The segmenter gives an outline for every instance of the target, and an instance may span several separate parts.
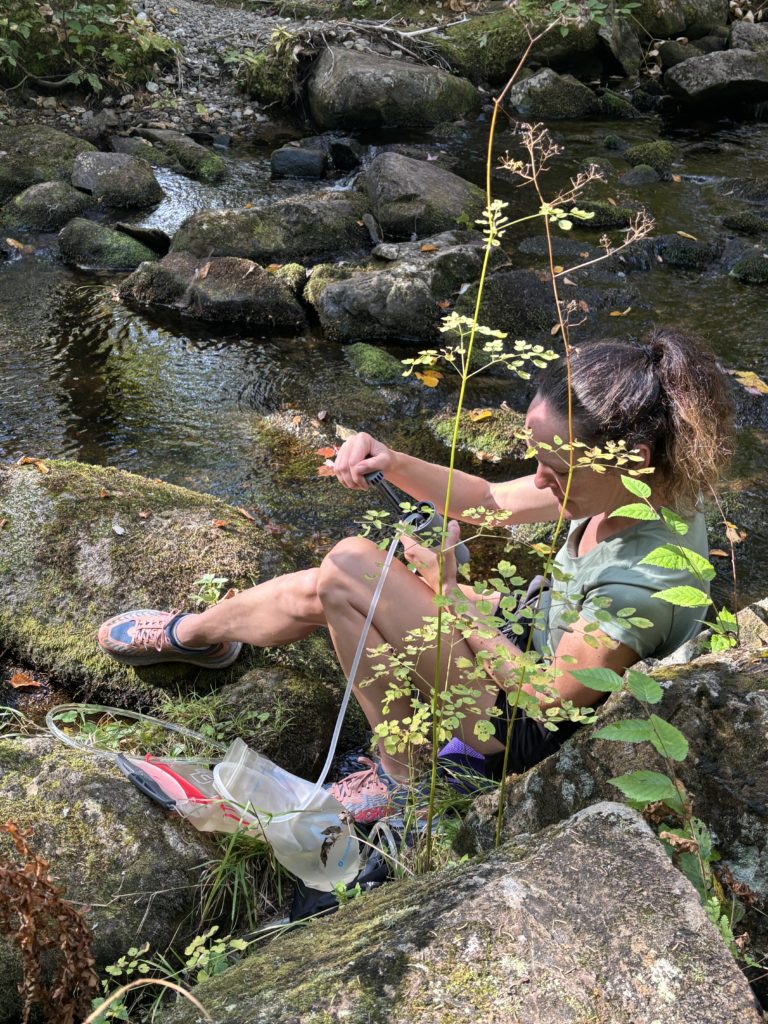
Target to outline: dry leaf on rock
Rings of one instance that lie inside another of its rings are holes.
[[[42,460],[37,458],[24,456],[18,460],[17,465],[33,465],[40,473],[45,474],[49,473],[50,469]]]
[[[39,688],[41,683],[25,672],[17,671],[12,674],[9,680],[10,686],[15,689],[26,688]]]
[[[479,422],[493,417],[493,412],[491,409],[483,408],[477,408],[469,411],[468,415],[471,422]]]

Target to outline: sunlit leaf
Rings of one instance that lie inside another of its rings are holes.
[[[677,586],[653,593],[651,597],[663,600],[674,605],[684,607],[703,607],[708,606],[711,602],[709,597],[703,591],[691,586]]]
[[[337,453],[337,449],[335,447],[327,446],[316,450],[316,454],[326,459],[334,458]]]
[[[747,536],[747,532],[734,524],[726,521],[726,536],[729,542],[734,545],[737,545],[743,542]]]
[[[608,781],[618,788],[630,800],[643,804],[661,801],[673,808],[682,810],[682,803],[680,795],[671,779],[661,773],[648,770],[641,770],[613,778]]]
[[[492,418],[493,414],[492,410],[480,408],[470,410],[468,414],[470,421],[474,422],[478,422]]]
[[[768,394],[768,384],[759,377],[755,372],[751,371],[732,370],[728,372],[749,392],[758,395],[764,395]]]
[[[649,719],[649,725],[651,730],[650,741],[654,747],[659,753],[676,761],[683,761],[687,756],[689,747],[688,742],[682,732],[670,723],[652,713]]]
[[[621,677],[615,672],[606,668],[594,668],[571,671],[571,675],[584,686],[597,691],[610,693],[620,690],[623,685]]]
[[[709,550],[709,556],[716,557],[725,558],[729,557],[727,552],[725,550],[714,548]]]
[[[15,689],[28,688],[39,688],[42,684],[30,675],[22,671],[17,671],[13,673],[8,681],[10,686]]]
[[[629,691],[639,700],[645,703],[656,704],[661,700],[663,693],[661,686],[656,680],[644,674],[634,670],[628,669],[626,675],[626,680]]]
[[[251,522],[256,522],[255,517],[248,511],[242,507],[237,507],[238,513],[246,519]]]
[[[692,550],[675,544],[667,544],[655,548],[641,559],[640,564],[647,564],[661,567],[690,572],[705,580],[711,580],[715,575],[715,570],[706,558]]]
[[[621,481],[625,489],[634,495],[643,498],[648,498],[651,494],[651,488],[644,482],[639,479],[622,475]]]
[[[639,503],[634,503],[619,507],[609,514],[612,517],[623,517],[641,520],[651,521],[659,519],[659,516],[654,509],[645,504]]]
[[[49,467],[41,459],[25,456],[20,458],[17,462],[18,465],[32,465],[42,474],[48,474],[50,471]]]
[[[698,241],[697,237],[691,234],[681,230],[677,230],[676,234],[681,237],[689,240]]]
[[[438,251],[439,247],[430,243],[426,243],[420,246],[420,251],[425,252],[433,252]]]
[[[415,372],[415,377],[421,381],[426,387],[433,388],[437,387],[443,376],[441,372],[427,368],[423,373],[419,372]]]
[[[594,734],[594,738],[612,741],[619,741],[633,743],[651,740],[652,732],[649,721],[645,719],[622,719],[616,722],[598,729]]]

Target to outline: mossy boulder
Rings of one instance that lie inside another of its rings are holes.
[[[607,118],[629,120],[639,117],[640,113],[629,100],[610,90],[605,89],[599,97],[599,110],[601,114]]]
[[[735,211],[722,217],[721,222],[727,229],[748,235],[758,235],[768,230],[768,215],[762,215],[749,211]]]
[[[364,197],[356,193],[328,192],[295,196],[254,209],[230,210],[210,210],[193,215],[185,220],[173,238],[172,251],[188,251],[198,257],[235,256],[265,264],[296,260],[311,261],[369,251],[371,237],[360,221],[366,205]]]
[[[530,119],[558,120],[563,119],[580,119],[599,110],[599,102],[594,92],[571,75],[559,75],[550,68],[543,68],[534,74],[514,84],[508,94],[509,104],[520,116]]]
[[[656,252],[663,262],[669,266],[691,270],[704,270],[717,259],[720,254],[722,247],[716,244],[693,239],[685,238],[677,234],[668,234],[654,239]]]
[[[605,200],[580,199],[577,204],[578,208],[595,215],[591,219],[578,222],[578,226],[584,230],[615,228],[626,228],[641,211],[641,207],[632,207],[624,205],[615,205]]]
[[[761,1018],[747,983],[689,882],[675,869],[650,827],[633,811],[614,803],[604,803],[544,832],[504,846],[482,860],[388,885],[342,909],[336,916],[284,934],[231,969],[192,989],[214,1024],[337,1024],[442,1024],[454,1020],[542,1023],[587,1021],[684,1024],[759,1024]],[[203,1016],[185,1000],[160,1014],[158,1024],[202,1024]]]
[[[690,38],[700,37],[727,25],[729,9],[728,0],[640,0],[639,4],[632,12],[632,18],[638,27],[655,39],[668,39],[683,36]]]
[[[183,134],[175,131],[146,128],[139,131],[140,136],[151,143],[154,150],[163,154],[166,165],[172,166],[191,177],[204,182],[218,182],[226,175],[226,163],[220,155]]]
[[[49,461],[43,474],[32,465],[0,467],[0,506],[6,525],[0,533],[0,644],[14,655],[84,694],[94,694],[120,706],[152,705],[164,686],[174,686],[190,674],[184,666],[171,664],[136,670],[103,655],[95,642],[100,621],[124,609],[188,607],[194,580],[212,571],[241,587],[291,566],[278,541],[217,499],[117,470],[65,461]],[[239,675],[250,666],[246,656],[231,669],[220,673],[196,672],[203,687],[209,689]]]
[[[301,263],[288,263],[279,266],[270,271],[278,281],[288,288],[290,292],[297,297],[300,297],[307,280],[307,270]]]
[[[525,425],[525,415],[510,409],[500,407],[471,410],[462,413],[457,440],[458,450],[470,452],[478,461],[498,465],[500,470],[511,475],[521,475],[526,471],[525,458],[527,444],[516,435]],[[447,410],[432,417],[428,422],[428,427],[435,437],[450,450],[454,430],[455,412]]]
[[[56,180],[71,182],[72,163],[78,155],[85,152],[95,152],[95,147],[84,140],[46,126],[36,124],[19,127],[0,128],[0,202],[7,200],[31,185]]]
[[[307,83],[309,107],[313,120],[322,129],[340,128],[354,130],[378,128],[425,129],[446,122],[475,116],[481,107],[481,96],[470,83],[433,67],[338,47],[325,49],[316,63]]]
[[[525,270],[508,270],[491,274],[486,278],[479,315],[479,323],[485,326],[506,332],[510,339],[525,339],[529,341],[544,335],[549,336],[549,331],[556,319],[556,315],[551,289],[532,272]],[[477,286],[473,285],[460,296],[455,307],[458,313],[469,316],[473,315],[477,297]]]
[[[748,253],[740,258],[730,270],[730,276],[744,284],[768,284],[768,253],[759,251]]]
[[[431,162],[413,159],[393,152],[377,155],[367,167],[357,186],[367,195],[372,213],[387,238],[409,240],[414,235],[421,237],[455,228],[458,220],[463,217],[473,221],[482,213],[485,195],[479,187]]]
[[[194,920],[201,864],[212,857],[214,846],[181,819],[169,816],[136,790],[110,760],[79,753],[50,738],[0,739],[0,819],[32,831],[28,839],[31,850],[49,862],[52,874],[67,900],[74,902],[92,929],[96,969],[111,965],[131,947],[149,943],[153,950],[181,949],[196,931]],[[0,939],[0,1024],[17,1024],[21,1016],[17,985],[21,979],[21,963],[17,949],[4,937]],[[1,835],[0,859],[15,860],[9,837]]]
[[[158,257],[155,252],[125,233],[113,230],[101,224],[82,218],[74,218],[58,234],[59,251],[63,260],[84,269],[99,270],[131,271],[144,261],[155,261]]]
[[[608,133],[603,139],[603,144],[605,148],[614,151],[623,151],[627,149],[629,145],[627,141],[622,137],[614,133]]]
[[[396,383],[401,379],[404,371],[403,363],[381,348],[361,342],[347,346],[345,350],[345,355],[354,369],[362,379],[374,383]]]
[[[638,144],[631,147],[624,152],[623,156],[632,166],[645,165],[653,167],[661,177],[665,178],[669,176],[675,157],[675,148],[671,143],[661,140]]]
[[[641,163],[635,166],[630,170],[621,175],[619,179],[619,184],[626,187],[632,187],[645,186],[657,183],[662,179],[656,169],[650,165]]]
[[[163,198],[164,193],[147,161],[124,153],[95,153],[80,153],[74,160],[72,170],[72,184],[99,199],[106,205],[129,208],[147,208],[155,205]]]
[[[68,221],[83,214],[95,204],[93,200],[64,181],[42,183],[31,186],[9,201],[0,212],[0,223],[5,231],[56,231],[63,227]]]
[[[233,257],[215,257],[204,262],[189,254],[174,252],[166,256],[158,263],[145,263],[120,285],[120,297],[125,301],[149,308],[170,307],[196,319],[216,323],[231,323],[254,329],[300,329],[305,323],[304,311],[293,292],[274,275],[252,261]]]
[[[676,98],[686,103],[722,103],[739,102],[756,103],[768,97],[768,53],[756,53],[744,50],[728,50],[708,53],[682,62],[666,72],[663,77],[664,86]]]

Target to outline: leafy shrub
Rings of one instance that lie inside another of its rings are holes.
[[[48,3],[40,3],[35,0],[17,0],[12,13],[0,13],[0,84],[17,85],[29,80],[36,84],[87,86],[99,93],[106,85],[117,86],[140,81],[150,74],[156,61],[166,61],[175,53],[175,46],[170,40],[156,33],[146,15],[134,13],[130,0],[107,2],[88,0],[52,0]]]

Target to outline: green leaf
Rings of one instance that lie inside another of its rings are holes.
[[[651,704],[656,704],[661,700],[663,693],[661,686],[657,681],[642,673],[629,669],[626,674],[626,679],[629,691],[640,701]]]
[[[621,475],[621,481],[626,490],[638,497],[645,498],[649,498],[651,494],[651,488],[646,483],[639,479],[623,475]]]
[[[715,570],[709,561],[701,555],[688,548],[673,544],[666,544],[652,550],[641,560],[640,564],[648,564],[671,569],[686,571],[704,580],[711,580],[715,575]]]
[[[571,674],[583,686],[597,691],[610,693],[620,690],[623,685],[621,677],[615,672],[606,668],[574,670]]]
[[[628,620],[630,624],[640,629],[645,629],[652,628],[654,625],[653,621],[640,616],[633,616]]]
[[[659,516],[654,509],[645,504],[639,503],[634,503],[623,506],[621,506],[610,513],[610,517],[625,517],[634,519],[651,521],[659,519]]]
[[[644,719],[622,719],[610,725],[605,726],[595,732],[593,737],[606,740],[633,743],[652,740],[652,732],[649,721]]]
[[[652,594],[652,597],[663,600],[674,605],[684,607],[705,607],[711,603],[709,596],[702,591],[692,586],[679,586],[665,589]]]
[[[622,793],[630,799],[643,804],[662,801],[678,811],[682,809],[680,795],[671,780],[661,773],[648,770],[640,770],[628,774],[610,779],[610,783],[620,789]]]
[[[685,520],[677,514],[666,508],[662,508],[660,511],[662,519],[668,527],[679,535],[683,535],[687,534],[689,527]]]
[[[652,714],[649,720],[651,731],[650,741],[659,753],[676,761],[683,761],[687,756],[689,747],[688,742],[682,732],[670,723]]]

